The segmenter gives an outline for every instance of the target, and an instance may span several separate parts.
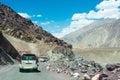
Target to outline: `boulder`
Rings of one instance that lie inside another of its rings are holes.
[[[80,74],[78,73],[73,73],[73,77],[75,78],[80,76]]]
[[[107,63],[106,68],[108,71],[113,71],[114,69],[115,71],[116,65],[112,64],[108,64]]]
[[[108,78],[108,74],[104,73],[102,73],[101,75],[100,73],[99,80],[104,80],[107,76]]]
[[[93,76],[91,80],[99,80],[100,74],[95,75],[94,78]]]
[[[91,78],[88,74],[84,74],[83,76],[83,80],[90,80]]]

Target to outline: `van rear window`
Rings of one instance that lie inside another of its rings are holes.
[[[36,57],[31,55],[30,56],[26,55],[25,54],[22,58],[22,60],[36,60]]]

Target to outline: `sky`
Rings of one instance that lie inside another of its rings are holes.
[[[31,19],[32,21],[33,22],[39,26],[40,26],[45,30],[57,37],[60,38],[83,27],[97,20],[100,20],[108,18],[112,18],[119,19],[120,17],[120,0],[0,0],[0,2],[9,6],[10,7],[19,14],[24,17],[27,18]]]

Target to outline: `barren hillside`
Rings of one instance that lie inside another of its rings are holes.
[[[0,65],[6,65],[4,64],[12,63],[13,65],[14,61],[13,62],[12,57],[14,59],[18,59],[19,57],[19,53],[17,51],[11,44],[3,35],[0,30]]]
[[[61,54],[64,56],[68,56],[73,57],[72,46],[73,45],[68,44],[62,40],[58,39],[49,33],[42,29],[42,27],[36,25],[29,19],[24,18],[18,14],[13,10],[9,7],[5,5],[0,3],[0,31],[1,29],[3,34],[9,42],[13,45],[18,52],[23,51],[25,51],[36,54],[39,56],[42,55],[47,55],[47,52],[50,51],[51,51],[52,54],[52,50],[57,47],[60,48],[66,52]],[[62,53],[60,52],[59,52],[60,54]]]
[[[74,32],[67,35],[62,39],[68,42],[68,43],[72,43],[73,45],[73,47],[78,48],[89,48],[104,47],[120,47],[120,42],[119,40],[120,36],[119,32],[120,34],[120,19],[116,20],[118,19],[104,19],[106,20],[101,20],[94,22],[89,25],[82,28]]]

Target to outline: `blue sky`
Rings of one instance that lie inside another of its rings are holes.
[[[120,0],[0,0],[0,2],[1,2],[9,6],[18,13],[22,16],[29,18],[35,23],[40,26],[42,26],[42,28],[51,33],[57,37],[61,37],[82,27],[89,24],[97,19],[101,19],[101,18],[105,19],[106,18],[114,18],[118,19],[120,16]],[[111,12],[113,13],[108,13]],[[113,12],[114,10],[114,14]]]

